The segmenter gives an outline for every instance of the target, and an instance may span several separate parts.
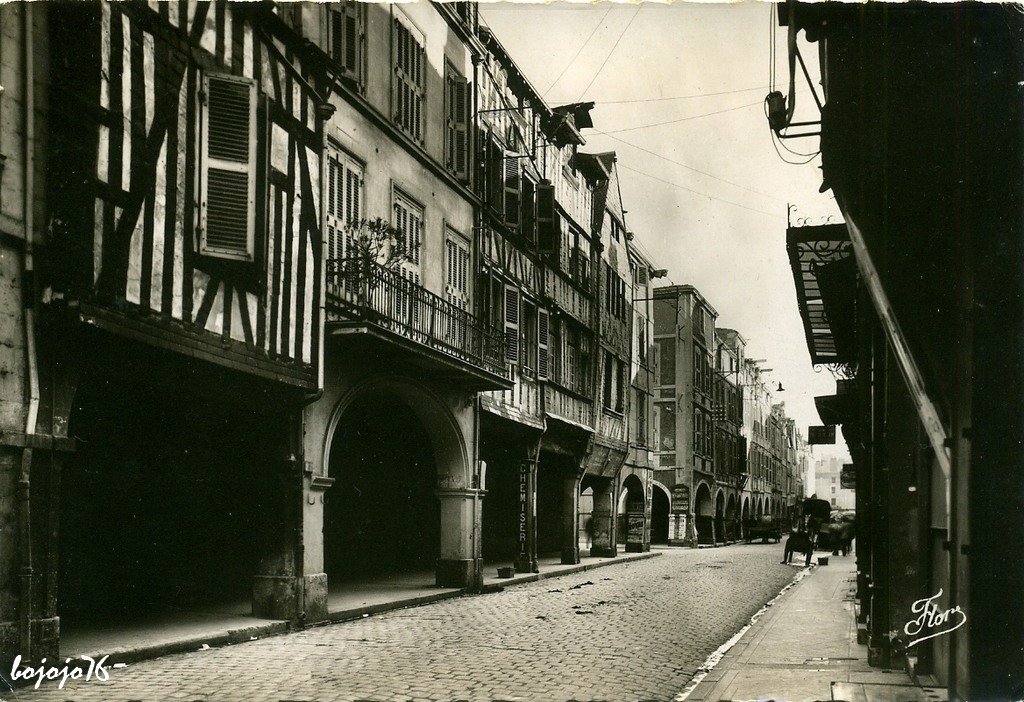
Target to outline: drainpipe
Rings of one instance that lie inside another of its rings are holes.
[[[34,97],[32,5],[25,2],[22,6],[23,32],[24,118],[23,216],[25,247],[23,265],[22,294],[26,360],[28,372],[28,398],[25,430],[26,442],[35,434],[40,398],[37,353],[35,342],[35,307],[36,301],[33,258],[34,202]],[[21,651],[24,656],[31,656],[32,646],[31,626],[33,573],[32,560],[30,499],[30,480],[33,448],[27,446],[22,451],[19,484],[20,521],[19,525],[21,566],[20,573],[20,633]]]

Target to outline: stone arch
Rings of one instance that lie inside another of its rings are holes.
[[[653,481],[651,512],[651,544],[667,544],[669,539],[671,518],[671,494],[667,487],[658,481]]]
[[[378,375],[366,378],[353,385],[337,399],[332,409],[325,434],[322,456],[322,474],[331,477],[329,463],[338,424],[355,400],[369,393],[388,393],[394,395],[410,408],[419,420],[426,431],[433,449],[438,471],[438,488],[465,488],[471,485],[471,460],[468,441],[454,415],[445,402],[427,387],[413,379],[397,376]]]
[[[727,500],[725,512],[725,523],[727,540],[734,541],[740,537],[739,524],[739,515],[737,507],[737,498],[735,494],[730,494]]]
[[[415,570],[436,564],[436,584],[464,587],[472,582],[477,565],[473,555],[474,504],[471,412],[461,415],[457,398],[446,398],[416,380],[402,376],[381,374],[363,378],[347,387],[334,399],[323,437],[322,471],[334,483],[324,495],[324,568],[331,580],[380,574],[402,568]],[[366,550],[371,539],[380,539],[381,548]],[[340,442],[352,442],[355,451],[349,454]],[[397,418],[393,427],[386,424],[391,416]]]
[[[714,522],[715,508],[710,487],[702,480],[697,486],[694,503],[694,517],[698,540],[698,544],[709,545],[714,544],[715,536]]]

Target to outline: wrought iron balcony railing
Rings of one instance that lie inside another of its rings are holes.
[[[500,376],[507,374],[504,352],[504,337],[500,329],[487,325],[473,314],[425,289],[417,282],[403,276],[401,271],[389,270],[374,262],[349,258],[327,260],[327,317],[329,322],[350,321],[367,322],[455,359]]]

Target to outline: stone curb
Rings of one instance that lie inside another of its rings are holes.
[[[481,591],[482,594],[502,591],[505,587],[573,574],[607,566],[628,563],[647,559],[662,555],[661,552],[651,552],[628,554],[597,563],[580,564],[555,571],[517,575],[502,582],[484,585]]]
[[[371,615],[401,609],[422,606],[445,600],[457,598],[469,594],[468,589],[454,589],[444,592],[406,598],[360,607],[329,612],[327,620],[302,626],[288,621],[272,621],[206,636],[201,636],[132,648],[122,648],[100,653],[84,653],[98,660],[103,656],[107,656],[106,668],[118,663],[129,664],[180,653],[197,652],[269,637],[298,632],[303,630],[361,619]],[[502,591],[505,587],[578,573],[607,566],[624,564],[660,556],[661,552],[648,552],[618,556],[603,562],[583,564],[551,571],[519,575],[499,584],[484,585],[479,594],[488,594]],[[15,687],[23,687],[27,684],[19,680]]]

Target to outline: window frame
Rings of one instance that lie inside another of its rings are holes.
[[[258,87],[254,79],[221,72],[203,72],[200,89],[200,118],[201,140],[199,154],[199,203],[198,226],[199,230],[198,253],[207,257],[239,261],[249,263],[256,261],[256,185],[259,174],[257,157],[258,135]],[[210,80],[248,85],[249,93],[248,153],[244,168],[241,161],[234,161],[210,156]],[[246,209],[247,227],[245,252],[235,248],[220,247],[208,244],[209,198],[209,173],[211,168],[234,173],[246,173],[248,187]]]

